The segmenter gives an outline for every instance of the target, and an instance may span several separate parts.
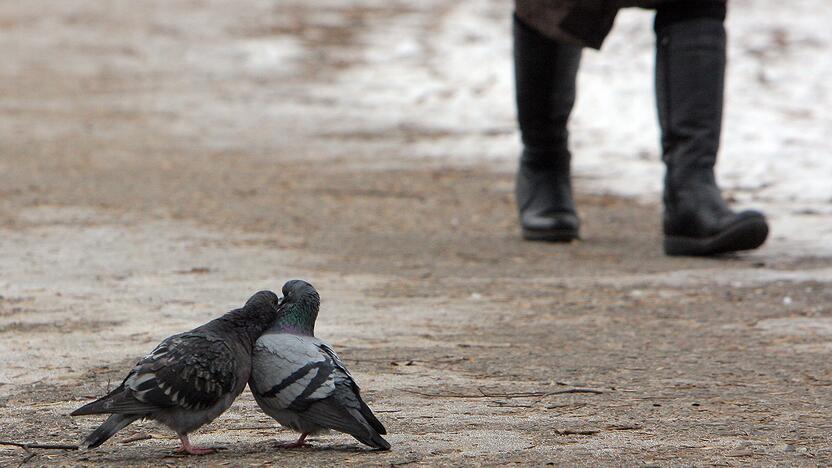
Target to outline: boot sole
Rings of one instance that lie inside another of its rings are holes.
[[[579,234],[577,230],[561,230],[539,231],[522,229],[522,235],[525,240],[533,241],[554,242],[568,243],[578,239],[579,238]]]
[[[756,249],[764,243],[768,235],[769,229],[764,218],[751,218],[742,221],[714,236],[706,238],[697,238],[677,236],[665,236],[664,243],[664,249],[667,256],[709,256],[733,252]]]

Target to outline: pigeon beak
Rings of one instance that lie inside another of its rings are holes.
[[[286,301],[286,297],[281,297],[278,302],[277,307],[278,310],[282,310],[287,306],[288,302]]]

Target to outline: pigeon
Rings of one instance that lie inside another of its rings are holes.
[[[299,439],[295,442],[281,445],[285,448],[304,447],[306,436],[334,430],[349,434],[362,443],[379,450],[390,450],[390,444],[380,436],[386,434],[386,430],[360,396],[359,388],[346,366],[328,344],[314,336],[314,327],[320,304],[319,294],[311,284],[300,280],[291,280],[284,285],[282,291],[284,296],[279,307],[277,320],[255,343],[252,358],[252,373],[248,386],[261,409],[283,426],[300,433]]]
[[[250,375],[252,347],[258,338],[277,318],[278,296],[270,291],[260,291],[252,296],[242,308],[233,310],[220,317],[190,331],[168,337],[133,367],[120,386],[103,397],[72,412],[72,416],[100,414],[112,415],[80,444],[80,449],[96,448],[123,428],[139,419],[150,419],[161,423],[176,432],[181,442],[180,452],[196,455],[212,453],[216,450],[191,445],[188,434],[209,423],[229,408],[245,387]]]

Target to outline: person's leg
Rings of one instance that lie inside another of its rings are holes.
[[[662,136],[663,161],[666,165],[664,200],[664,250],[669,255],[710,255],[757,248],[766,240],[768,228],[764,215],[755,211],[734,212],[729,209],[716,184],[714,170],[720,139],[726,59],[725,2],[692,1],[673,3],[656,9],[655,28],[657,39],[656,70],[656,97]]]
[[[561,44],[542,35],[514,17],[514,56],[518,121],[522,138],[523,148],[517,176],[516,197],[524,238],[531,240],[570,241],[579,237],[579,222],[572,197],[567,124],[575,99],[576,77],[581,55],[581,47]]]

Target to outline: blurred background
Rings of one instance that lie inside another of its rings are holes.
[[[94,186],[74,189],[91,198],[107,167],[127,172],[137,166],[158,171],[184,157],[193,165],[245,158],[266,165],[318,159],[340,159],[368,167],[425,166],[486,167],[505,172],[513,171],[518,147],[514,118],[509,9],[506,1],[439,2],[323,0],[313,5],[297,1],[163,1],[59,2],[35,1],[3,3],[2,119],[0,124],[4,186],[16,195],[49,197],[54,180],[37,187],[20,187],[20,171],[61,171],[63,185],[95,180]],[[832,146],[830,142],[832,93],[831,5],[823,0],[789,2],[734,0],[729,7],[730,58],[723,147],[718,169],[724,189],[741,205],[757,205],[772,211],[774,231],[771,247],[779,248],[778,239],[793,238],[789,247],[829,248],[830,242],[814,242],[832,234],[828,219],[832,211]],[[652,82],[653,40],[650,11],[625,10],[601,53],[587,52],[580,76],[579,102],[571,125],[579,191],[631,196],[654,203],[662,186]],[[117,183],[124,191],[135,185],[150,189],[139,170]],[[167,188],[157,201],[172,201]]]

